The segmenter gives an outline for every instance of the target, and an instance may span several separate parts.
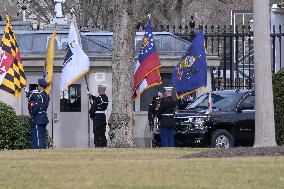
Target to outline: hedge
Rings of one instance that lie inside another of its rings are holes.
[[[0,101],[0,148],[1,150],[6,149],[25,149],[30,148],[31,144],[30,144],[29,123],[29,117],[27,116],[22,116],[24,115],[17,116],[15,110],[10,106]]]
[[[280,70],[280,71],[273,75],[273,89],[274,101],[275,121],[276,143],[277,142],[278,145],[284,145],[284,69]]]

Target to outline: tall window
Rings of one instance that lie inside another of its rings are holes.
[[[64,90],[60,96],[60,112],[81,112],[81,85],[79,84],[72,84],[65,90]]]
[[[37,84],[29,84],[29,91],[37,90]]]
[[[242,103],[245,104],[251,104],[255,105],[255,95],[250,95],[248,96],[244,99]]]

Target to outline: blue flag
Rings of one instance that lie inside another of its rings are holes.
[[[207,69],[206,56],[204,46],[204,37],[203,30],[199,30],[196,36],[190,45],[189,49],[185,52],[180,61],[176,66],[172,73],[172,82],[175,89],[177,93],[178,98],[196,91],[197,90],[202,87],[207,87]]]

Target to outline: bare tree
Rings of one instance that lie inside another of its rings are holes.
[[[255,91],[256,95],[255,114],[255,138],[254,147],[258,147],[277,146],[275,139],[275,132],[274,109],[273,98],[272,83],[271,60],[271,53],[269,21],[269,0],[265,0],[261,1],[254,1],[254,36],[255,52],[254,56],[255,64]],[[267,78],[264,81],[263,78]]]
[[[133,82],[134,59],[135,55],[134,47],[135,43],[135,25],[134,10],[136,4],[134,0],[116,0],[116,3],[114,7],[114,18],[115,20],[113,28],[113,55],[112,78],[112,93],[113,97],[112,106],[112,111],[109,120],[109,125],[110,129],[109,134],[111,140],[114,147],[129,147],[133,146],[133,127],[134,123],[133,114],[133,105],[131,89]]]
[[[109,134],[113,147],[129,147],[133,146],[133,127],[134,125],[133,110],[132,91],[134,66],[135,50],[135,26],[138,20],[145,21],[145,16],[141,12],[147,12],[149,10],[147,6],[147,1],[123,0],[116,0],[114,5],[113,14],[114,12],[113,33],[113,55],[112,78],[112,111],[109,120],[109,127],[110,129]],[[162,0],[158,5],[165,3]],[[137,11],[139,7],[140,13]],[[144,8],[143,11],[140,8]]]
[[[188,24],[190,20],[190,15],[194,13],[197,24],[212,24],[216,25],[217,23],[222,25],[230,23],[230,11],[234,9],[252,9],[252,4],[253,0],[216,0],[212,1],[202,0],[141,0],[136,3],[140,10],[136,13],[140,14],[139,22],[146,23],[145,15],[151,12],[153,25],[159,26],[160,25],[174,25],[176,26]],[[113,22],[117,22],[113,17],[113,0],[68,0],[63,6],[63,12],[67,17],[71,15],[71,12],[76,15],[79,27],[86,27],[90,30],[96,31],[101,30],[112,31]],[[26,3],[30,2],[28,8],[32,14],[28,16],[31,21],[42,27],[48,24],[55,14],[54,9],[54,0],[24,0]],[[17,12],[21,9],[16,4],[17,1],[22,2],[23,0],[0,0],[0,12],[3,16],[5,6],[12,20],[17,19],[21,19],[21,15],[17,16]],[[283,0],[270,0],[270,4],[283,2]]]
[[[112,24],[113,16],[112,12],[113,8],[112,4],[105,0],[68,0],[63,6],[63,12],[66,17],[70,17],[73,13],[76,15],[79,27],[87,27],[94,30],[112,30]],[[26,5],[29,4],[28,9],[32,14],[27,15],[29,20],[36,24],[42,28],[49,24],[51,20],[55,15],[54,6],[55,5],[53,0],[8,0],[0,0],[1,7],[0,8],[0,13],[4,13],[4,8],[6,8],[12,20],[21,20],[22,18],[21,14],[17,16],[17,13],[20,9],[17,2],[19,2]]]

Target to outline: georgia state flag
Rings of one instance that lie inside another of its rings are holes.
[[[155,85],[158,85],[162,83],[162,82],[159,69],[161,66],[160,60],[159,56],[155,47],[153,35],[150,22],[150,19],[148,19],[144,36],[142,40],[142,45],[136,64],[134,75],[134,84],[132,89],[133,95],[133,99],[134,99],[145,90]]]

